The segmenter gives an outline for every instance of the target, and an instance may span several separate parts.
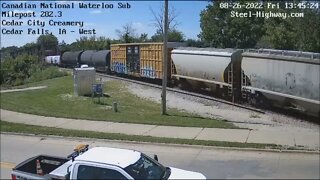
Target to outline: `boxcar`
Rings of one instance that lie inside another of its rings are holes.
[[[154,79],[162,79],[163,75],[163,43],[137,43],[119,44],[115,44],[111,45],[111,60],[110,64],[112,72],[123,74],[127,74],[133,76],[140,77],[144,77]],[[172,65],[171,56],[171,52],[174,47],[185,46],[185,44],[183,43],[172,42],[168,42],[168,78],[172,77],[171,76]]]

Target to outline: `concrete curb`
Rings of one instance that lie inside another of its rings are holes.
[[[47,138],[45,137],[51,138],[60,139],[62,138],[72,140],[72,139],[83,140],[89,140],[109,142],[120,142],[124,143],[141,144],[147,144],[163,146],[169,146],[167,145],[178,147],[183,147],[209,149],[227,150],[246,151],[254,151],[269,152],[280,153],[278,152],[287,153],[294,153],[315,154],[320,154],[320,151],[312,150],[298,150],[278,149],[270,149],[250,148],[229,147],[214,146],[196,145],[180,144],[166,143],[146,142],[136,141],[120,140],[100,139],[93,138],[73,137],[68,137],[52,135],[33,134],[25,133],[5,132],[0,132],[0,134],[12,135],[29,136],[33,136]]]

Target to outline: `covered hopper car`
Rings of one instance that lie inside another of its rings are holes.
[[[209,88],[215,95],[230,98],[234,101],[239,97],[239,93],[241,88],[240,84],[241,66],[241,50],[231,49],[202,48],[201,48],[177,48],[172,51],[172,60],[175,66],[176,72],[171,76],[184,85],[190,85],[196,88]]]
[[[186,83],[194,88],[200,89],[207,88],[215,95],[237,102],[245,103],[249,103],[262,108],[273,107],[295,110],[314,117],[320,117],[320,78],[320,53],[315,53],[264,49],[254,50],[246,50],[246,51],[230,49],[198,48],[177,48],[172,51],[171,56],[176,72],[172,74],[173,78],[177,79],[179,83]]]
[[[243,97],[253,104],[267,104],[273,106],[281,107],[287,109],[294,109],[302,112],[308,115],[319,117],[320,113],[320,94],[319,90],[320,86],[320,53],[313,53],[293,51],[288,51],[264,49],[259,50],[251,50],[247,51],[242,54],[242,64],[241,66],[243,70],[242,75],[242,93]]]

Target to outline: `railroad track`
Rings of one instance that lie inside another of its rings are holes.
[[[265,114],[265,111],[255,108],[248,106],[243,105],[241,104],[235,103],[220,99],[209,96],[196,93],[173,88],[167,87],[167,91],[173,92],[177,93],[191,96],[201,98],[206,100],[210,100],[234,106],[240,108],[256,112],[260,113]],[[98,76],[106,77],[110,78],[124,81],[133,83],[147,86],[159,89],[162,89],[162,86],[145,82],[140,81],[136,80],[119,77],[117,76],[109,75],[101,73],[97,73]]]

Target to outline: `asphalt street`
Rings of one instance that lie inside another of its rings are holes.
[[[25,136],[1,134],[1,179],[6,179],[10,178],[10,172],[12,167],[26,159],[36,155],[43,154],[61,156],[65,156],[71,153],[73,147],[81,143],[86,143],[91,146],[104,146],[133,149],[141,151],[152,157],[154,153],[158,155],[160,163],[167,166],[171,166],[203,173],[206,177],[211,179],[216,178],[222,179],[227,178],[270,178],[274,179],[283,178],[290,179],[295,178],[304,179],[308,178],[319,179],[320,159],[320,154],[300,153],[274,152],[234,150],[226,149],[219,149],[211,147],[195,146],[188,146],[168,145],[145,143],[133,143],[114,141],[99,140],[68,138],[42,137],[38,136]]]

